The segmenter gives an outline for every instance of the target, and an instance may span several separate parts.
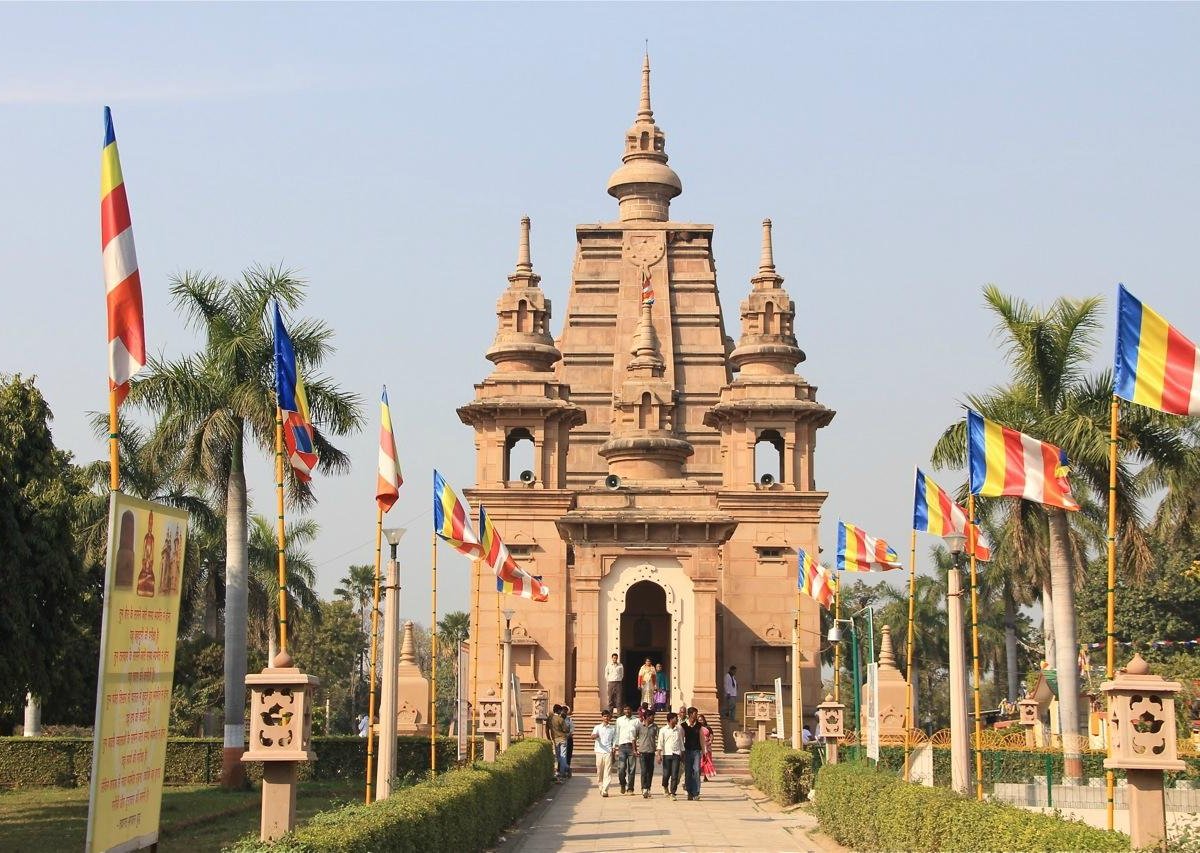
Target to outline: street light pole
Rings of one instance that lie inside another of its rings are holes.
[[[505,619],[505,625],[503,637],[503,679],[501,693],[502,702],[500,748],[502,753],[509,748],[511,736],[511,726],[510,722],[512,698],[511,694],[512,654],[512,643],[511,620],[515,610],[506,608],[503,612]]]
[[[398,544],[405,530],[401,528],[386,528],[382,531],[390,546],[386,583],[382,588],[384,592],[384,629],[379,718],[379,746],[375,785],[375,799],[387,799],[390,795],[390,782],[397,774],[396,738],[397,734],[397,694],[399,607],[399,569],[397,559]]]
[[[947,606],[949,634],[949,657],[952,789],[963,794],[967,793],[970,782],[970,765],[966,700],[966,669],[964,639],[965,630],[962,597],[962,577],[963,559],[966,536],[956,533],[943,537],[950,549],[953,562],[947,576]]]

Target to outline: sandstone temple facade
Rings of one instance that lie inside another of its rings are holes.
[[[664,132],[654,123],[648,58],[643,66],[639,110],[625,137],[622,163],[609,179],[606,191],[618,201],[616,220],[579,225],[568,299],[559,337],[551,335],[551,306],[531,262],[529,220],[522,219],[517,264],[497,302],[498,330],[486,357],[495,366],[457,413],[475,432],[477,463],[471,505],[484,505],[519,563],[551,588],[547,604],[497,594],[490,577],[483,577],[474,621],[479,633],[479,691],[482,696],[498,683],[500,608],[512,608],[513,658],[527,716],[530,696],[540,691],[588,716],[602,704],[605,664],[615,652],[624,663],[629,699],[636,672],[646,656],[664,664],[673,708],[684,702],[716,714],[724,672],[736,664],[740,691],[769,690],[779,675],[790,693],[793,621],[799,619],[805,713],[820,701],[819,622],[816,602],[804,598],[797,613],[796,548],[817,552],[820,509],[827,494],[817,490],[813,463],[817,432],[835,416],[795,368],[806,359],[794,332],[795,305],[773,263],[771,223],[764,220],[761,259],[741,306],[739,339],[727,336],[716,281],[712,225],[672,220],[669,205],[682,191],[681,179],[668,165]]]

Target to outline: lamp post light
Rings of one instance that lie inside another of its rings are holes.
[[[511,692],[512,670],[512,643],[511,620],[515,612],[512,608],[507,608],[502,611],[505,618],[505,625],[503,637],[503,661],[502,665],[503,679],[501,693],[502,704],[501,721],[500,749],[503,753],[509,748],[511,736],[511,715],[512,699]]]
[[[838,624],[848,625],[852,650],[851,648],[853,688],[853,701],[855,729],[860,746],[862,741],[861,704],[861,671],[859,641],[854,619],[865,612],[867,616],[868,636],[872,660],[874,656],[873,633],[873,610],[868,606],[857,611],[848,618],[835,618],[827,636],[829,643],[839,644],[842,639],[842,631]]]
[[[383,533],[390,547],[386,581],[382,588],[384,592],[383,626],[384,630],[382,668],[380,676],[379,737],[378,764],[376,770],[375,799],[387,799],[390,795],[390,781],[397,776],[397,695],[399,620],[399,571],[397,559],[398,543],[405,532],[404,528],[383,528]]]
[[[949,628],[949,658],[952,789],[960,793],[967,793],[970,773],[965,687],[966,683],[964,637],[964,621],[962,599],[962,570],[964,565],[966,536],[961,533],[952,533],[944,537],[952,558],[952,566],[947,575],[947,609]]]

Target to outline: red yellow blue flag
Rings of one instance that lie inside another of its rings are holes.
[[[398,459],[386,387],[382,390],[377,479],[377,504],[383,512],[389,511],[399,497],[399,487],[404,483]]]
[[[469,557],[477,558],[482,556],[482,550],[478,537],[471,526],[469,510],[435,468],[434,473],[433,506],[434,512],[434,532],[456,550]]]
[[[480,526],[482,541],[483,561],[494,571],[496,578],[496,587],[498,592],[529,598],[535,601],[544,602],[548,600],[549,590],[539,579],[520,567],[514,560],[487,514],[485,509],[481,504],[480,511]]]
[[[837,583],[831,572],[824,566],[820,564],[803,549],[798,549],[798,587],[802,593],[808,595],[818,602],[823,608],[829,609],[834,599]]]
[[[857,526],[839,521],[838,529],[837,568],[842,571],[865,572],[879,570],[885,571],[902,568],[898,555],[885,541],[868,535]]]
[[[1114,377],[1114,393],[1119,397],[1157,410],[1180,415],[1200,416],[1200,350],[1176,328],[1168,324],[1163,317],[1141,303],[1121,284],[1118,295],[1116,355]]]
[[[983,418],[979,413],[968,409],[968,449],[971,493],[985,496],[1011,496],[1072,511],[1080,509],[1073,498],[1068,477],[1068,462],[1065,452],[1053,445]]]
[[[119,405],[128,392],[130,379],[144,367],[146,360],[143,305],[139,271],[136,257],[129,207],[110,108],[104,107],[105,133],[101,162],[100,218],[108,326],[109,382]]]
[[[952,533],[965,533],[967,528],[967,513],[941,487],[929,478],[918,467],[916,474],[913,529],[942,537]],[[974,553],[978,560],[987,561],[991,559],[990,547],[978,524],[972,524],[966,547],[968,554]]]
[[[283,435],[289,462],[300,482],[309,482],[318,461],[318,456],[314,442],[314,432],[310,417],[303,380],[299,372],[293,343],[284,324],[279,306],[277,301],[274,305],[274,347],[277,402],[283,418]]]

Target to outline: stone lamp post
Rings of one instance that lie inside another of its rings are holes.
[[[1036,728],[1039,722],[1038,714],[1039,706],[1037,701],[1030,696],[1026,696],[1017,702],[1018,716],[1018,722],[1025,730],[1026,747],[1035,748],[1037,744]]]
[[[478,733],[483,736],[483,760],[490,763],[495,761],[497,756],[498,740],[501,731],[502,699],[497,697],[494,688],[489,690],[488,695],[479,699],[479,714]]]
[[[296,821],[296,793],[299,764],[317,758],[311,747],[312,716],[311,711],[312,692],[320,680],[294,667],[291,655],[282,650],[263,672],[246,676],[246,683],[250,690],[250,741],[248,750],[241,757],[243,762],[263,761],[262,804],[259,840],[272,842],[292,830]]]
[[[757,698],[754,703],[754,716],[757,726],[756,742],[763,743],[767,738],[767,727],[770,722],[776,719],[775,697],[770,698]]]
[[[1174,696],[1182,685],[1150,674],[1147,662],[1136,653],[1127,666],[1117,672],[1116,679],[1101,684],[1101,691],[1107,696],[1110,752],[1104,763],[1105,769],[1126,769],[1131,847],[1136,850],[1164,846],[1166,837],[1164,771],[1184,769],[1185,765],[1177,756]]]
[[[818,728],[818,737],[824,739],[826,743],[827,759],[830,764],[838,764],[838,749],[840,741],[845,735],[844,728],[844,718],[845,708],[844,704],[834,701],[832,695],[827,694],[824,702],[817,706]]]

